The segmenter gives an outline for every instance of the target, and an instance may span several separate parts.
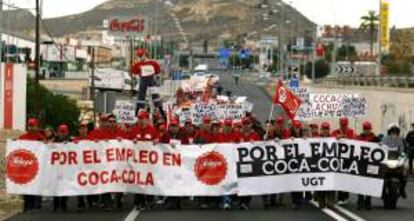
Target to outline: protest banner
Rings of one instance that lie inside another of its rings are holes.
[[[137,120],[137,119],[135,115],[135,107],[130,101],[118,100],[115,103],[115,108],[114,106],[113,114],[116,116],[118,123],[125,123],[134,124]]]
[[[366,111],[367,105],[365,98],[362,97],[357,94],[310,94],[308,100],[305,100],[297,112],[296,119],[306,121],[317,119],[324,119],[346,117],[352,118],[356,118],[364,116]]]
[[[293,139],[283,140],[279,143],[273,142],[261,142],[253,144],[249,143],[238,146],[237,166],[239,195],[257,195],[301,191],[343,191],[378,197],[381,196],[383,185],[383,168],[380,164],[387,159],[388,153],[386,148],[378,144],[344,139],[338,140],[334,138],[320,138],[318,139]]]
[[[211,118],[213,122],[216,121],[216,122],[220,120],[219,119],[217,115],[218,111],[217,103],[207,103],[199,102],[197,103],[193,103],[191,107],[191,117],[193,124],[197,125],[201,125],[204,117],[207,116]]]
[[[54,144],[48,144],[32,141],[8,141],[6,156],[6,178],[7,192],[11,194],[22,194],[52,196],[65,196],[99,194],[110,192],[125,192],[167,196],[214,196],[232,194],[236,194],[236,178],[234,152],[231,144],[205,145],[203,147],[160,144],[154,145],[148,142],[140,142],[136,144],[128,140],[119,141],[112,140],[105,142],[98,142],[82,141],[78,143]]]

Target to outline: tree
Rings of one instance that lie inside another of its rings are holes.
[[[337,61],[356,61],[358,57],[357,52],[355,47],[351,45],[342,45],[341,47],[337,49],[337,53],[336,58]]]
[[[315,62],[315,77],[316,79],[325,77],[326,76],[330,73],[330,69],[329,62],[328,62],[324,59],[320,59]],[[312,62],[308,62],[306,65],[305,72],[306,76],[311,79],[312,77]]]
[[[370,55],[373,56],[373,52],[374,42],[376,41],[376,37],[375,35],[377,28],[378,30],[379,15],[374,11],[370,11],[369,10],[368,15],[362,16],[361,19],[362,22],[360,26],[360,29],[364,31],[368,31],[370,35]]]
[[[39,94],[41,98],[40,108],[41,118],[43,125],[49,125],[55,128],[57,128],[60,124],[64,123],[68,125],[72,132],[74,132],[78,124],[78,119],[80,114],[80,110],[77,105],[75,100],[63,95],[58,95],[51,93],[48,89],[41,85],[39,87]],[[26,112],[28,117],[32,117],[36,116],[35,109],[35,95],[34,91],[35,89],[35,85],[34,80],[29,78],[27,85],[27,108]]]

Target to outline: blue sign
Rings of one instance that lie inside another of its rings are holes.
[[[245,59],[249,57],[250,55],[250,53],[248,49],[243,49],[241,50],[239,55],[241,59]]]
[[[231,54],[230,50],[226,48],[220,48],[219,51],[219,57],[222,58],[229,58]]]

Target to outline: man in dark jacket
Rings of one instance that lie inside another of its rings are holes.
[[[407,149],[409,157],[409,169],[410,174],[413,174],[413,169],[414,151],[414,123],[411,124],[412,128],[407,134],[405,140],[407,145]]]

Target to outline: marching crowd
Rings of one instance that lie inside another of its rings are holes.
[[[56,130],[48,125],[41,130],[39,120],[32,118],[27,121],[27,132],[20,136],[20,140],[29,140],[42,141],[47,143],[54,142],[77,142],[83,140],[100,141],[114,139],[127,139],[135,141],[150,141],[156,143],[204,144],[213,143],[234,143],[296,138],[329,137],[344,138],[372,142],[381,142],[390,148],[400,153],[413,147],[414,132],[408,133],[405,140],[400,137],[400,128],[395,124],[390,125],[385,136],[376,136],[372,131],[372,126],[370,122],[365,122],[361,125],[363,132],[358,135],[349,126],[349,121],[346,117],[339,120],[340,128],[333,130],[329,122],[324,122],[320,125],[313,123],[309,125],[296,120],[287,122],[283,117],[279,116],[273,120],[267,121],[264,127],[253,115],[248,113],[239,123],[228,119],[223,122],[212,122],[211,118],[205,116],[201,126],[195,126],[188,120],[182,128],[178,119],[173,117],[168,123],[161,117],[141,110],[138,114],[137,124],[121,124],[117,123],[115,114],[101,114],[97,126],[92,122],[80,122],[76,132],[72,133],[67,125],[61,124]],[[320,207],[332,206],[336,203],[341,204],[348,203],[350,193],[340,192],[319,191],[312,194],[299,192],[291,193],[293,207],[297,208],[313,199],[318,201]],[[244,210],[249,209],[251,197],[238,197],[226,196],[224,197],[199,197],[189,200],[193,205],[202,208],[222,207],[224,209],[229,209],[233,206]],[[123,205],[123,194],[119,193],[114,194],[108,193],[97,196],[77,196],[78,210],[82,211],[86,209],[86,203],[90,208],[97,207],[110,211],[115,205],[121,209]],[[170,198],[164,198],[140,194],[136,194],[134,200],[137,207],[141,209],[150,209],[159,204],[166,204],[169,209],[180,209],[183,199],[178,197]],[[43,205],[41,196],[24,195],[24,211],[38,209]],[[262,196],[264,208],[269,208],[277,206],[282,202],[282,195]],[[67,197],[53,197],[53,211],[67,211]],[[358,199],[358,209],[371,209],[371,198],[360,195]],[[402,196],[406,197],[404,185],[401,189]],[[77,134],[73,138],[71,134]],[[405,178],[401,177],[405,184]]]

